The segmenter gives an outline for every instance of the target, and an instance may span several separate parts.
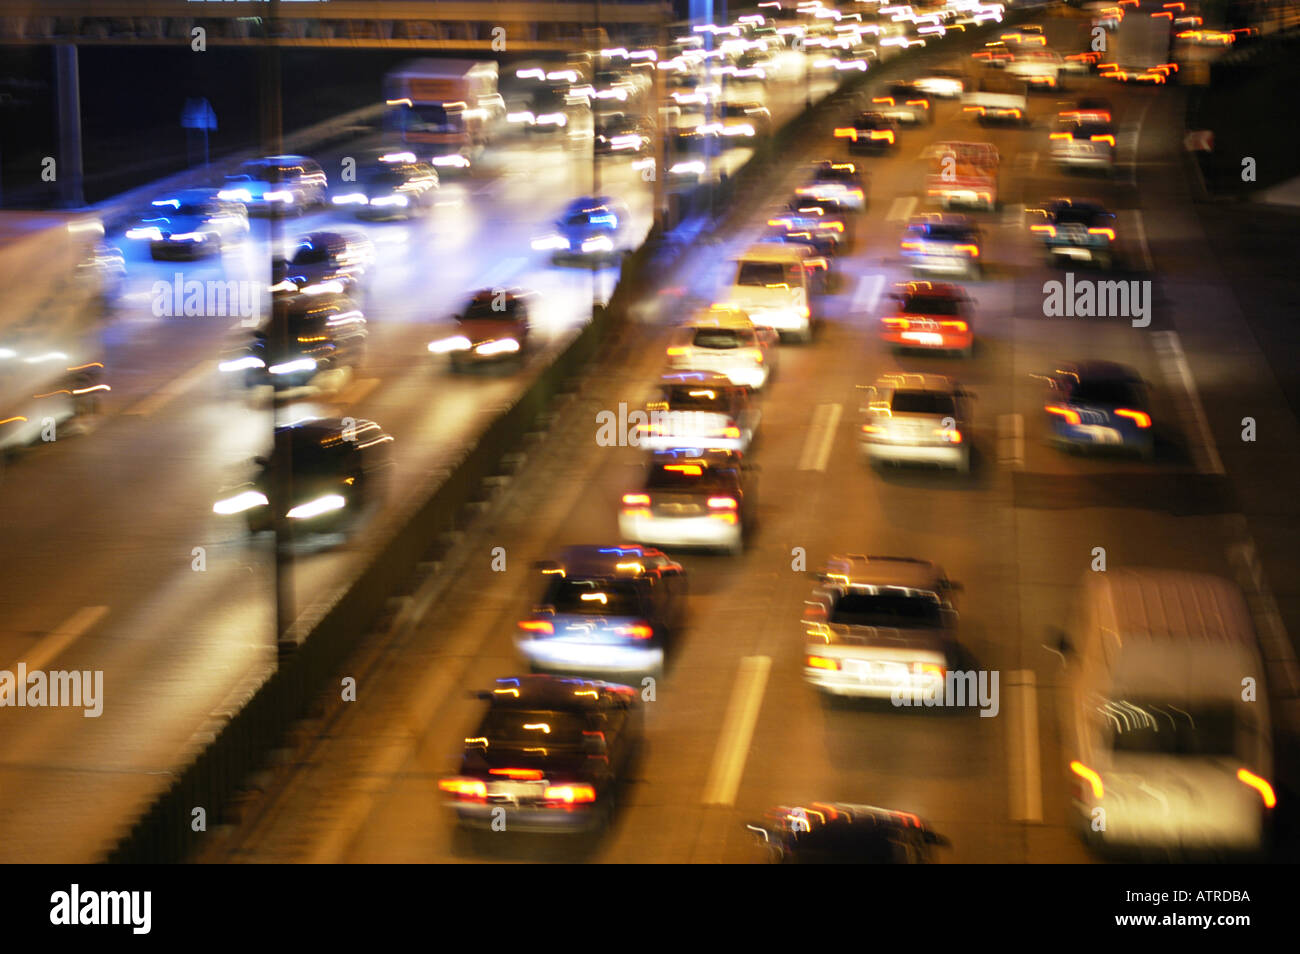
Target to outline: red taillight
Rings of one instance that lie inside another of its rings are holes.
[[[1089,228],[1088,230],[1089,234],[1102,235],[1106,236],[1108,240],[1113,241],[1115,240],[1115,233],[1113,229],[1105,228]]]
[[[515,780],[543,780],[543,771],[536,769],[510,768],[495,768],[489,770],[489,774],[503,776]]]
[[[518,623],[519,629],[526,632],[532,632],[550,635],[554,634],[554,627],[551,622],[543,620],[523,620]]]
[[[618,628],[619,634],[629,638],[641,640],[650,639],[653,635],[653,628],[647,623],[643,621]]]
[[[820,669],[830,671],[838,671],[840,667],[839,662],[833,658],[814,655],[809,655],[806,659],[806,666],[809,668]]]
[[[951,443],[958,444],[962,442],[963,436],[960,431],[954,428],[945,429],[940,427],[939,429],[935,429],[934,434],[946,442]]]
[[[1084,779],[1090,784],[1093,796],[1097,799],[1103,798],[1104,792],[1102,780],[1099,774],[1076,760],[1070,763],[1070,768],[1072,772]]]
[[[463,799],[481,799],[486,798],[486,784],[482,780],[463,778],[442,779],[439,783],[439,789]]]
[[[940,326],[959,333],[964,333],[968,330],[968,326],[967,322],[959,320],[945,320],[940,322]]]
[[[737,439],[741,437],[739,426],[734,422],[729,422],[722,433],[725,438]]]
[[[596,796],[593,786],[586,784],[562,784],[547,786],[544,791],[544,799],[548,801],[559,802],[569,805],[595,802]]]
[[[834,136],[838,138],[851,138],[855,140],[857,139],[857,130],[854,128],[836,128],[834,131]]]
[[[1104,142],[1113,147],[1116,145],[1115,138],[1113,135],[1106,134],[1102,135],[1095,135],[1091,136],[1091,141],[1098,142]]]
[[[903,241],[900,246],[902,250],[906,250],[919,251],[923,250],[923,243],[914,241]]]
[[[738,504],[734,498],[726,497],[710,497],[707,502],[709,509],[732,510],[737,509]]]
[[[901,330],[905,330],[911,325],[908,319],[900,317],[885,317],[881,320],[885,326]]]
[[[1151,419],[1149,415],[1143,412],[1131,409],[1121,408],[1114,411],[1117,416],[1128,418],[1134,421],[1137,427],[1143,429],[1151,427]]]
[[[1030,226],[1030,230],[1034,232],[1040,232],[1052,237],[1056,237],[1056,229],[1054,225],[1047,224],[1049,225],[1034,225]]]
[[[1276,806],[1276,798],[1273,788],[1267,780],[1250,772],[1244,768],[1240,768],[1237,773],[1238,780],[1258,791],[1262,797],[1265,807],[1270,809]]]
[[[1080,415],[1075,411],[1067,407],[1059,405],[1046,405],[1045,409],[1047,413],[1056,415],[1062,417],[1068,424],[1077,425],[1081,423]]]
[[[622,498],[623,505],[635,507],[638,506],[648,506],[651,501],[649,495],[645,494],[625,494]]]
[[[980,253],[978,246],[971,244],[960,244],[953,247],[955,251],[968,253],[972,258],[978,258]]]

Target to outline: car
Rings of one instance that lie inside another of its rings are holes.
[[[494,830],[496,819],[503,819],[506,832],[576,834],[600,832],[614,819],[619,790],[633,767],[643,738],[643,712],[635,689],[602,681],[542,675],[529,675],[497,679],[494,688],[478,695],[488,706],[466,742],[455,775],[439,779],[439,789],[458,826],[467,830]]]
[[[280,214],[290,212],[301,213],[323,204],[326,199],[328,184],[327,176],[316,161],[307,157],[295,155],[281,155],[249,160],[241,164],[236,172],[226,176],[224,187],[217,193],[221,200],[242,202],[251,214]]]
[[[756,503],[752,466],[744,463],[739,452],[684,448],[652,454],[642,485],[622,495],[618,529],[623,537],[643,543],[666,547],[696,547],[721,550],[734,555],[743,551],[747,532],[754,524]]]
[[[971,455],[966,404],[971,395],[946,376],[930,374],[896,373],[884,375],[866,389],[868,402],[862,409],[865,415],[860,434],[860,444],[863,455],[874,466],[886,463],[918,463],[953,469],[961,473],[969,472]]]
[[[930,95],[913,83],[896,82],[889,86],[886,95],[872,97],[870,101],[870,109],[904,124],[915,125],[931,123],[934,119]]]
[[[823,290],[829,263],[826,258],[804,245],[763,243],[751,246],[732,260],[729,285],[721,297],[722,302],[744,311],[757,324],[772,327],[779,332],[806,343],[812,340],[815,320],[812,298]]]
[[[965,90],[965,75],[957,70],[933,69],[918,76],[913,81],[913,86],[930,97],[946,99],[958,99]]]
[[[1054,262],[1062,258],[1092,263],[1104,269],[1113,266],[1115,262],[1117,242],[1116,236],[1117,216],[1096,200],[1059,197],[1047,201],[1039,208],[1026,208],[1025,212],[1030,222],[1030,230],[1041,240],[1049,258]]]
[[[723,374],[734,384],[759,390],[766,386],[775,370],[777,334],[773,329],[756,326],[743,311],[734,307],[716,304],[698,312],[677,331],[667,351],[668,366],[673,370],[706,371]]]
[[[541,576],[541,592],[531,613],[517,624],[516,648],[535,671],[582,673],[661,674],[671,642],[682,634],[686,623],[689,582],[684,567],[657,549],[632,543],[568,546],[554,557],[535,564]]]
[[[334,206],[349,209],[360,219],[406,218],[431,208],[435,204],[440,184],[437,170],[431,163],[416,160],[413,153],[405,153],[402,158],[409,156],[409,161],[381,161],[365,167],[359,172],[355,187],[348,186],[330,198]]]
[[[967,215],[948,213],[925,213],[911,217],[900,243],[900,251],[904,261],[914,272],[962,275],[976,279],[981,273],[981,234],[974,222]]]
[[[373,242],[364,234],[356,230],[322,231],[305,234],[298,239],[287,258],[276,260],[273,269],[272,293],[355,293],[361,290],[375,256]]]
[[[1053,50],[1025,48],[1022,44],[1016,50],[1012,59],[1003,67],[1007,73],[1023,78],[1031,90],[1044,91],[1059,91],[1063,89],[1062,75],[1066,72],[1066,65],[1063,57]]]
[[[897,144],[898,121],[877,110],[861,112],[851,127],[837,127],[834,131],[835,138],[848,139],[848,151],[850,155],[863,154],[880,154],[892,151]]]
[[[720,124],[720,131],[726,146],[752,146],[752,139],[765,135],[770,131],[772,119],[770,111],[760,101],[742,101],[738,102],[723,102],[716,105],[715,121]]]
[[[149,210],[124,234],[127,239],[148,240],[151,258],[158,260],[173,258],[195,258],[207,255],[220,255],[223,249],[246,238],[250,230],[246,208],[242,203],[218,198],[211,189],[187,189],[153,200]]]
[[[252,459],[258,470],[251,480],[226,492],[213,506],[214,513],[223,516],[242,515],[251,533],[273,529],[272,502],[281,501],[275,508],[298,535],[348,532],[362,519],[370,502],[381,494],[392,462],[388,449],[392,439],[374,421],[348,418],[304,419],[276,428],[271,454]],[[280,463],[287,460],[292,497],[286,498],[277,488]]]
[[[663,374],[658,382],[656,397],[647,405],[647,422],[637,425],[638,445],[647,450],[660,451],[684,448],[748,451],[755,437],[762,415],[751,399],[750,389],[733,384],[725,375],[709,372],[682,371]]]
[[[791,230],[810,230],[818,241],[826,243],[825,254],[835,254],[847,250],[851,243],[853,222],[846,210],[836,199],[797,194],[768,221],[769,226],[773,225],[773,218]]]
[[[744,825],[754,836],[763,861],[781,864],[916,864],[933,862],[935,849],[950,846],[950,842],[913,813],[854,803],[838,802],[813,802],[802,806],[778,806],[765,813],[763,818]]]
[[[824,160],[814,164],[807,184],[797,189],[797,194],[833,201],[841,208],[851,211],[861,211],[866,207],[867,186],[863,176],[855,163]]]
[[[629,212],[624,204],[607,196],[578,198],[569,203],[555,224],[554,230],[548,235],[534,241],[531,246],[537,250],[550,250],[554,262],[574,259],[606,262],[616,259],[626,250]]]
[[[483,289],[473,295],[462,313],[456,316],[457,328],[455,334],[429,343],[428,352],[435,354],[449,354],[453,371],[478,363],[523,359],[530,346],[530,307],[536,296],[519,288],[506,289]]]
[[[1044,406],[1047,442],[1060,448],[1076,450],[1113,449],[1135,451],[1146,460],[1154,457],[1155,447],[1151,410],[1145,382],[1135,370],[1125,365],[1107,361],[1063,362],[1050,373],[1034,376],[1045,383],[1047,391]]]
[[[818,583],[803,609],[804,679],[817,690],[832,696],[889,700],[895,705],[928,700],[930,705],[944,704],[947,674],[957,660],[956,618],[951,598],[957,587],[937,564],[921,559],[848,553],[830,556],[822,573],[815,574]]]
[[[653,130],[648,120],[637,116],[620,113],[605,115],[595,131],[595,150],[598,155],[641,155],[649,151],[653,145]]]
[[[280,391],[308,388],[325,391],[338,391],[364,362],[367,337],[366,321],[361,311],[351,299],[339,293],[277,295],[273,297],[271,315],[252,335],[245,346],[218,363],[220,372],[247,387],[271,386]]]
[[[1111,175],[1115,172],[1117,151],[1115,126],[1095,113],[1070,111],[1059,115],[1053,129],[1049,134],[1050,154],[1052,160],[1064,170],[1083,169],[1095,169]]]
[[[971,299],[959,285],[925,281],[901,283],[893,298],[898,307],[881,318],[881,340],[899,350],[952,351],[966,358],[972,355],[974,339],[971,317]]]

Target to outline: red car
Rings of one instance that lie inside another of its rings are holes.
[[[962,357],[969,357],[973,350],[973,334],[971,318],[971,300],[960,286],[926,281],[903,283],[892,297],[897,303],[897,308],[881,318],[881,340],[898,349],[959,352]]]

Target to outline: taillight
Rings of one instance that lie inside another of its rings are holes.
[[[957,444],[962,443],[963,437],[960,431],[954,428],[938,428],[934,430],[934,434],[946,442]]]
[[[919,251],[923,250],[923,243],[912,241],[903,241],[900,247],[904,250],[908,250]]]
[[[1091,141],[1098,142],[1105,142],[1113,147],[1116,145],[1115,136],[1106,134],[1108,135],[1095,135],[1091,136]]]
[[[618,633],[623,636],[633,639],[643,640],[650,639],[653,635],[653,629],[646,621],[639,621],[639,622],[624,626],[618,628]]]
[[[1050,237],[1054,237],[1057,235],[1055,225],[1034,225],[1030,226],[1030,231],[1044,233]]]
[[[738,503],[734,498],[728,497],[709,497],[707,503],[709,508],[719,510],[733,510],[737,509]]]
[[[806,657],[806,666],[809,668],[820,669],[830,671],[838,671],[840,667],[839,662],[833,658],[814,655],[810,655]]]
[[[542,780],[544,776],[542,771],[538,769],[508,768],[494,768],[489,770],[489,774],[503,776],[515,780]]]
[[[680,356],[687,353],[687,348],[680,346],[672,346],[667,349],[667,355],[671,357]]]
[[[547,786],[544,791],[543,797],[546,801],[559,802],[569,805],[584,803],[592,803],[597,799],[593,786],[586,784],[562,784]]]
[[[1104,790],[1101,777],[1098,773],[1076,760],[1070,763],[1070,768],[1072,772],[1084,779],[1090,784],[1093,796],[1097,799],[1103,798]]]
[[[834,136],[838,138],[851,138],[856,140],[857,136],[857,130],[854,128],[836,128],[834,131]]]
[[[740,429],[735,423],[730,423],[723,429],[723,435],[725,438],[736,439],[740,439]]]
[[[923,663],[917,662],[912,664],[912,672],[916,674],[928,674],[933,675],[941,679],[945,678],[946,672],[942,665],[933,663]]]
[[[954,247],[955,251],[968,253],[971,257],[978,258],[980,253],[978,246],[971,244],[961,244]]]
[[[463,799],[481,799],[486,798],[486,784],[482,780],[463,778],[442,779],[439,783],[439,789]]]
[[[622,498],[622,503],[626,506],[648,506],[651,502],[648,494],[625,494]]]
[[[906,330],[910,325],[909,319],[898,317],[886,317],[881,320],[884,325],[901,330]]]
[[[1250,772],[1244,768],[1240,768],[1237,773],[1238,780],[1258,791],[1262,797],[1265,807],[1271,809],[1276,805],[1276,798],[1273,788],[1267,780]]]
[[[1077,425],[1081,423],[1080,415],[1075,411],[1067,407],[1059,405],[1045,405],[1045,412],[1062,417],[1068,424]]]
[[[866,424],[861,425],[861,432],[865,434],[876,434],[883,433],[883,428],[874,425]]]
[[[960,320],[945,320],[940,322],[940,326],[960,333],[964,333],[968,330],[968,326],[967,322]]]
[[[533,632],[548,635],[554,635],[554,627],[551,622],[543,620],[523,620],[518,623],[519,629],[526,632]]]
[[[1072,135],[1069,133],[1053,133],[1049,135],[1049,139],[1054,140],[1068,140],[1072,139]]]
[[[1137,427],[1143,429],[1151,427],[1151,419],[1149,415],[1143,412],[1131,409],[1121,408],[1114,411],[1117,416],[1129,418],[1134,421]]]
[[[1106,236],[1108,240],[1113,241],[1115,240],[1115,233],[1113,229],[1105,228],[1089,228],[1088,230],[1089,234],[1102,235]]]

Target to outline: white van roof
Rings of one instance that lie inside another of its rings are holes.
[[[1093,582],[1103,603],[1098,608],[1102,627],[1120,640],[1182,640],[1192,642],[1227,643],[1255,646],[1255,636],[1248,609],[1240,592],[1231,581],[1213,575],[1169,570],[1145,569],[1121,569],[1107,572]]]
[[[783,263],[800,264],[807,258],[813,255],[813,251],[805,246],[789,244],[762,243],[753,245],[737,258],[738,261],[749,261]]]

